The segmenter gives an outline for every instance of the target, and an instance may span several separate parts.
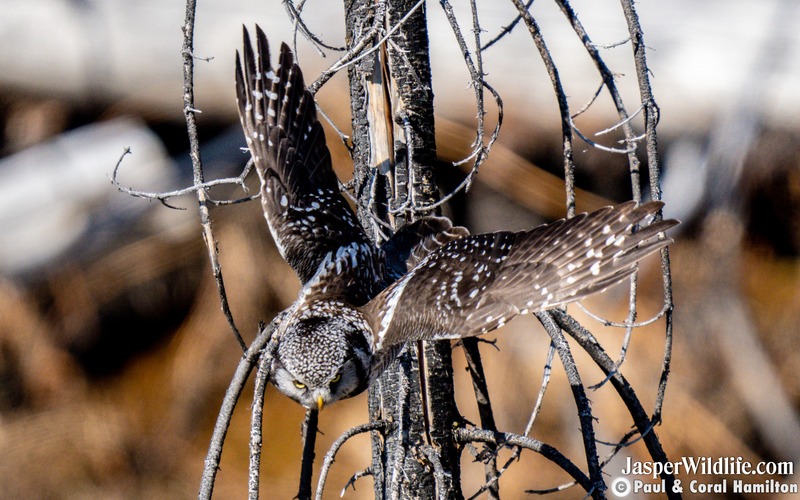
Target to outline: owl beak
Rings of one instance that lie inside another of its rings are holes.
[[[318,409],[318,411],[322,411],[324,407],[325,403],[322,396],[318,396],[316,401]]]

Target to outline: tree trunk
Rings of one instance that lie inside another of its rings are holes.
[[[424,3],[394,33],[387,44],[349,67],[353,131],[355,191],[359,218],[370,236],[379,244],[382,240],[380,219],[395,229],[410,221],[415,213],[407,209],[427,206],[439,199],[433,171],[436,155],[434,132],[433,103],[425,10]],[[425,393],[420,392],[420,364],[415,345],[407,345],[398,359],[371,388],[369,394],[370,420],[387,420],[395,424],[383,435],[373,431],[372,442],[373,457],[371,470],[374,477],[376,498],[461,498],[458,452],[452,438],[453,423],[459,420],[453,397],[451,349],[449,342],[437,342],[424,345]],[[372,29],[378,28],[372,44],[384,36],[416,5],[417,1],[391,0],[386,4],[375,4],[366,0],[346,0],[347,47],[355,46]],[[427,394],[428,424],[422,394]]]

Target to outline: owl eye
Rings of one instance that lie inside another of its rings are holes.
[[[330,382],[331,384],[338,383],[341,379],[342,378],[341,373],[337,373],[331,380]]]
[[[294,380],[293,383],[297,389],[304,389],[306,388],[306,384],[296,380]]]

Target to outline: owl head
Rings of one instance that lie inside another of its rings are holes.
[[[367,389],[369,378],[369,369],[372,358],[371,348],[361,324],[348,318],[347,314],[333,315],[313,315],[289,322],[280,339],[270,378],[279,391],[307,408],[320,410],[325,406],[339,400],[357,395]]]

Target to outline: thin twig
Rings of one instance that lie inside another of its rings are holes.
[[[305,419],[302,428],[303,450],[301,465],[300,482],[296,498],[299,500],[311,500],[311,485],[313,474],[313,464],[315,457],[315,445],[318,428],[318,411],[314,409],[307,409]]]
[[[184,113],[190,145],[190,156],[192,161],[194,186],[200,186],[205,183],[196,124],[194,100],[194,68],[193,47],[196,4],[194,0],[186,0],[185,22],[182,27],[184,37],[182,49],[183,61],[183,79]],[[216,244],[210,219],[206,189],[200,188],[196,191],[204,241],[208,250],[208,256],[217,287],[223,313],[236,340],[239,344],[243,352],[247,352],[247,347],[236,325],[229,306]]]
[[[485,132],[485,117],[486,113],[483,90],[489,87],[484,78],[482,53],[480,49],[480,27],[477,15],[477,7],[473,0],[470,3],[472,18],[475,53],[475,61],[470,54],[470,50],[462,33],[451,4],[448,0],[442,0],[440,3],[463,56],[465,64],[470,74],[470,84],[475,95],[477,125],[476,130],[476,136],[473,142],[474,149],[471,154],[459,162],[454,162],[454,166],[466,162],[475,157],[472,170],[465,181],[454,193],[463,186],[463,189],[468,189],[481,164],[488,156],[489,151],[502,124],[502,102],[494,89],[490,90],[498,105],[498,121],[488,145],[484,144]]]
[[[607,327],[622,328],[639,328],[648,326],[662,319],[669,310],[669,306],[665,304],[659,312],[646,320],[630,322],[627,320],[623,322],[615,322],[602,317],[590,310],[580,302],[576,302],[577,306],[589,317]]]
[[[573,120],[582,114],[590,109],[602,92],[603,88],[605,88],[605,82],[603,81],[599,86],[588,102],[582,106],[579,110],[572,114],[571,117]],[[598,133],[594,135],[599,135]]]
[[[641,113],[644,108],[641,104],[634,113],[618,122],[610,127],[595,133],[597,136],[606,134],[617,129],[618,128],[622,127],[630,122]]]
[[[570,118],[569,122],[572,129],[582,140],[591,146],[602,151],[617,154],[628,154],[634,152],[636,149],[635,144],[631,145],[626,149],[622,149],[605,146],[594,141],[586,137],[575,124],[573,120]]]
[[[608,465],[611,461],[621,450],[638,442],[643,438],[640,436],[637,429],[633,429],[628,432],[616,443],[609,443],[599,440],[598,441],[599,444],[607,445],[612,447],[612,449],[601,462],[601,467]],[[541,490],[526,490],[526,493],[537,494],[546,494],[565,490],[574,486],[578,483],[571,481],[552,488]],[[634,436],[639,436],[635,439],[630,439]]]
[[[378,420],[350,428],[346,431],[332,444],[324,458],[317,487],[315,498],[318,500],[322,499],[324,489],[328,474],[335,460],[336,455],[341,447],[350,439],[355,436],[366,432],[375,431],[384,431],[390,428],[392,424],[382,420]],[[346,489],[350,482],[345,486],[342,492]],[[350,480],[354,482],[355,478]]]
[[[425,456],[432,466],[434,470],[434,482],[435,496],[440,500],[447,500],[447,489],[446,485],[450,483],[445,477],[446,475],[439,456],[436,449],[432,446],[427,444],[421,446],[422,454]]]
[[[496,43],[501,39],[513,31],[513,30],[522,18],[522,15],[517,15],[513,21],[506,26],[493,38],[483,46],[481,48],[481,52],[487,49]],[[532,5],[534,0],[529,0],[525,6],[526,10]]]
[[[191,55],[194,59],[200,60],[205,62],[209,62],[213,60],[215,58],[212,56],[205,57],[199,56],[197,55],[192,52]]]
[[[551,373],[552,363],[555,353],[555,348],[551,340],[547,357],[544,367],[541,384],[533,410],[523,433],[522,436],[528,436],[532,430],[534,423],[542,408],[545,393],[551,378]],[[511,464],[517,461],[521,455],[523,448],[519,447],[515,447],[511,455],[502,466],[498,470],[495,482],[510,468]],[[474,500],[489,488],[492,483],[485,484],[467,500]]]
[[[329,115],[328,116],[321,107],[317,105],[317,110],[320,115],[325,119],[334,130],[347,150],[352,157],[353,148],[350,136],[349,136],[342,131]]]
[[[543,371],[542,380],[535,404],[525,428],[523,435],[528,436],[532,430],[534,423],[542,408],[545,393],[550,381],[551,377],[552,362],[555,354],[555,348],[551,340]],[[504,464],[497,472],[496,481],[508,470],[511,464],[517,461],[521,454],[523,448],[517,446]],[[486,483],[475,493],[467,500],[474,500],[493,483]]]
[[[485,88],[491,92],[495,100],[498,110],[498,121],[496,126],[488,143],[484,146],[478,146],[466,157],[461,160],[452,162],[452,166],[458,166],[471,160],[478,157],[473,165],[473,167],[465,179],[455,188],[435,202],[417,207],[414,211],[417,213],[426,213],[436,209],[450,201],[456,195],[462,191],[467,191],[478,173],[478,169],[483,161],[487,159],[490,150],[499,136],[500,131],[504,115],[503,106],[503,102],[499,94],[491,85],[484,81],[483,84]]]
[[[271,359],[278,345],[278,339],[274,332],[286,314],[282,313],[274,318],[268,326],[260,331],[251,345],[245,352],[227,389],[215,424],[204,465],[199,496],[200,500],[210,499],[212,495],[216,476],[219,466],[222,449],[227,431],[234,410],[249,375],[259,356],[267,357]]]
[[[119,170],[124,159],[129,154],[133,154],[130,147],[125,147],[113,170],[110,180],[117,190],[131,196],[147,199],[157,200],[169,208],[180,210],[185,210],[184,208],[172,206],[167,203],[169,199],[186,195],[217,186],[234,184],[240,186],[245,193],[249,191],[244,181],[252,169],[253,164],[252,159],[248,161],[240,175],[236,177],[219,179],[198,184],[185,188],[177,190],[164,192],[151,192],[135,190],[127,186],[121,184],[118,180]],[[207,197],[208,202],[215,205],[225,205],[239,203],[260,197],[260,193],[248,197],[234,200],[214,200]]]
[[[656,128],[659,120],[659,110],[652,93],[649,78],[649,70],[646,59],[646,48],[643,35],[636,11],[631,0],[620,0],[623,10],[631,39],[641,99],[645,114],[646,147],[648,162],[651,198],[656,201],[662,199],[660,180],[660,158]],[[654,410],[654,419],[660,421],[662,408],[671,364],[673,336],[673,313],[672,282],[669,249],[666,247],[661,250],[662,275],[666,309],[665,347],[660,382]],[[660,211],[657,217],[661,217]]]
[[[310,31],[302,19],[301,12],[304,1],[300,3],[299,9],[294,8],[294,3],[290,0],[283,0],[284,6],[295,27],[296,31],[299,27],[299,30],[317,49],[320,56],[325,57],[325,54],[322,49],[326,49],[334,51],[344,51],[345,47],[337,47],[326,44],[318,37],[314,33]]]
[[[556,0],[562,11],[568,19],[576,34],[582,41],[585,49],[593,61],[603,80],[604,85],[608,90],[617,111],[623,130],[627,147],[623,150],[627,152],[633,197],[636,202],[641,202],[641,191],[639,177],[639,160],[636,154],[637,141],[634,140],[634,133],[629,121],[628,114],[621,96],[616,86],[615,75],[608,67],[600,55],[595,44],[593,44],[588,34],[567,0]]]
[[[355,483],[361,478],[367,476],[374,476],[374,473],[372,467],[368,467],[363,470],[354,473],[342,489],[340,493],[340,497],[343,497],[345,495],[347,488],[351,487],[355,492]]]
[[[615,363],[606,353],[593,335],[573,318],[562,311],[554,310],[549,313],[559,326],[571,336],[606,374],[611,374],[611,383],[626,406],[639,432],[643,437],[647,449],[654,461],[663,462],[669,461],[656,435],[650,432],[652,426],[659,421],[660,415],[654,413],[653,417],[648,417],[633,389],[624,377],[616,369]],[[675,479],[674,475],[662,473],[661,477],[667,482],[667,497],[672,498],[677,498],[681,496],[671,491]]]
[[[484,429],[462,428],[454,429],[455,440],[459,443],[479,442],[486,443],[491,443],[497,446],[514,446],[534,451],[558,466],[567,473],[588,492],[593,489],[592,482],[580,469],[555,448],[531,437],[505,432],[492,432]]]
[[[620,348],[620,353],[615,363],[616,369],[614,373],[618,372],[621,368],[626,358],[627,353],[629,349],[633,331],[633,325],[636,321],[638,312],[637,305],[638,277],[638,271],[630,277],[629,305],[628,316],[625,322],[629,324],[625,329],[625,333]],[[607,382],[612,374],[608,374],[605,379],[591,387],[593,390],[597,390]]]
[[[550,337],[563,366],[573,394],[581,428],[581,433],[583,438],[584,450],[592,483],[592,496],[599,500],[604,497],[605,486],[596,448],[593,418],[590,405],[578,372],[575,362],[560,326],[555,321],[551,313],[537,313],[535,315],[547,332]]]
[[[255,381],[251,415],[250,446],[250,457],[248,491],[248,496],[250,500],[257,500],[259,496],[261,452],[263,445],[263,440],[262,425],[264,398],[267,384],[269,380],[270,370],[272,363],[272,356],[263,355],[260,359]],[[259,329],[263,330],[263,326]]]
[[[472,381],[482,428],[492,431],[497,431],[489,393],[480,353],[477,338],[463,338],[462,343],[468,368]],[[499,499],[499,490],[497,464],[497,447],[491,444],[487,444],[485,450],[488,455],[484,461],[484,470],[489,499]]]
[[[608,44],[600,44],[592,42],[592,46],[602,49],[612,49],[626,44],[630,42],[630,37],[627,37],[617,42],[615,42]]]
[[[651,423],[643,434],[640,434],[639,429],[632,429],[618,442],[607,442],[599,439],[597,440],[598,444],[614,447],[616,449],[620,449],[631,446],[642,440],[653,431],[655,426]],[[630,438],[634,436],[638,436],[634,439]]]
[[[535,420],[541,410],[543,403],[545,393],[550,381],[552,368],[552,363],[555,353],[555,347],[552,340],[548,348],[548,352],[544,368],[543,369],[542,380],[534,407],[524,432],[524,435],[529,435],[532,430]]]
[[[544,63],[552,84],[557,100],[561,117],[563,159],[565,174],[565,186],[567,214],[571,218],[575,213],[575,186],[574,175],[575,167],[573,155],[573,146],[572,131],[568,101],[560,78],[559,73],[545,42],[540,28],[525,4],[520,0],[511,0],[516,7],[525,24]]]
[[[233,199],[227,200],[216,200],[212,198],[209,198],[209,203],[216,206],[223,206],[234,205],[248,202],[260,199],[261,195],[260,192],[252,195],[240,198]]]

